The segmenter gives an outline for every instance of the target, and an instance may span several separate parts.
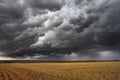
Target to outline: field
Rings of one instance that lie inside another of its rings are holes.
[[[75,62],[53,63],[55,62],[51,63],[47,62],[45,63],[1,63],[0,66],[0,80],[120,80],[120,63],[119,61],[117,62]]]

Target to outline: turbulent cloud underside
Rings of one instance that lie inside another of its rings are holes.
[[[99,59],[97,60],[104,59],[120,59],[120,55],[119,51],[120,45],[120,18],[119,16],[120,12],[119,7],[120,9],[120,4],[119,6],[120,1],[118,0],[0,0],[0,56],[10,57],[15,58],[20,57],[28,59],[38,59],[59,60],[84,60]]]

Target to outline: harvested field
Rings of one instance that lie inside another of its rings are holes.
[[[46,62],[48,63],[6,63],[0,64],[0,80],[120,80],[120,62],[72,62],[66,63],[68,62],[62,63],[50,63]]]

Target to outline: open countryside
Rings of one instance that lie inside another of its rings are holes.
[[[54,62],[48,63],[50,62],[33,63],[1,63],[0,66],[0,80],[120,80],[120,63],[119,61],[115,62],[116,61],[113,61],[109,62],[59,62]]]

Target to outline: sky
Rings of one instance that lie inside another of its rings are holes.
[[[40,60],[120,60],[120,6],[120,0],[0,0],[0,60],[22,59],[33,60],[35,59]]]

